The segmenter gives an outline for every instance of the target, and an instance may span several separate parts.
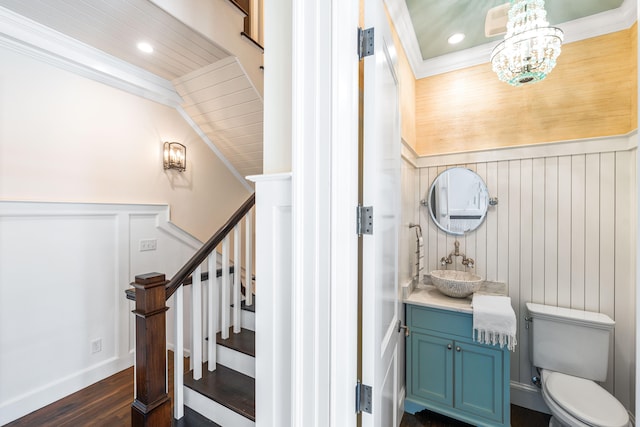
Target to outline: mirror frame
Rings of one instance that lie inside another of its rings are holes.
[[[490,199],[487,186],[483,179],[477,173],[470,169],[462,167],[453,167],[447,169],[440,173],[438,175],[431,184],[428,194],[426,206],[429,212],[431,219],[438,228],[448,234],[458,236],[464,236],[464,234],[475,230],[482,225],[486,217],[489,205],[490,205]],[[451,172],[453,170],[461,170],[469,173],[476,177],[481,187],[484,198],[484,211],[478,220],[477,225],[474,227],[460,232],[451,230],[444,227],[437,219],[434,212],[432,202],[433,194],[439,179],[447,173]]]

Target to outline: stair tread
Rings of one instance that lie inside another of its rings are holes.
[[[222,427],[221,426],[203,416],[197,412],[188,407],[184,407],[184,416],[179,420],[173,419],[172,427],[176,427]]]
[[[203,365],[203,377],[195,382],[192,370],[185,374],[184,381],[184,385],[201,394],[238,413],[255,422],[255,380],[249,376],[245,375],[219,364],[216,365],[216,370],[212,372],[208,372],[208,365],[205,361]]]
[[[242,328],[240,333],[233,333],[232,327],[230,327],[229,336],[228,340],[222,339],[220,331],[216,335],[216,343],[248,355],[254,357],[255,357],[255,332],[248,329]]]

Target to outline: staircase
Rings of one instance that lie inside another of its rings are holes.
[[[231,330],[228,339],[223,339],[220,331],[216,335],[217,366],[211,373],[208,369],[208,361],[202,364],[203,377],[199,380],[193,380],[193,369],[184,375],[184,392],[185,406],[193,410],[219,425],[224,426],[230,426],[247,427],[255,425],[255,357],[254,305],[247,307],[243,300],[242,309],[243,326],[239,333],[235,334]]]
[[[127,298],[135,300],[136,336],[136,394],[131,413],[132,426],[211,425],[239,427],[255,426],[255,308],[253,290],[253,236],[252,229],[255,195],[252,195],[234,214],[169,281],[160,273],[149,273],[136,276],[133,290],[127,290]],[[174,319],[173,347],[174,397],[172,403],[166,390],[167,378],[167,335],[166,331],[167,313]],[[184,375],[185,343],[189,346],[189,371]],[[245,254],[242,258],[241,224],[244,224]],[[185,335],[185,317],[191,327],[189,336]],[[231,237],[233,237],[233,266],[230,257]],[[185,288],[189,289],[192,298],[185,300]],[[221,245],[221,255],[216,249]]]

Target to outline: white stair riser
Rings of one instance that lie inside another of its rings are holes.
[[[255,332],[255,313],[250,311],[245,310],[241,310],[241,327]]]
[[[187,387],[184,387],[184,397],[185,405],[221,426],[246,427],[255,427],[255,422],[237,413],[198,393]]]
[[[217,363],[253,378],[255,378],[255,361],[254,357],[245,354],[218,344],[217,347]]]

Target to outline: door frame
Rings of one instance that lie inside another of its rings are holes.
[[[292,425],[335,426],[355,426],[355,392],[357,348],[357,236],[355,231],[358,188],[358,79],[357,32],[360,0],[332,0],[328,2],[291,2],[292,124],[292,199],[293,257],[292,316]]]

